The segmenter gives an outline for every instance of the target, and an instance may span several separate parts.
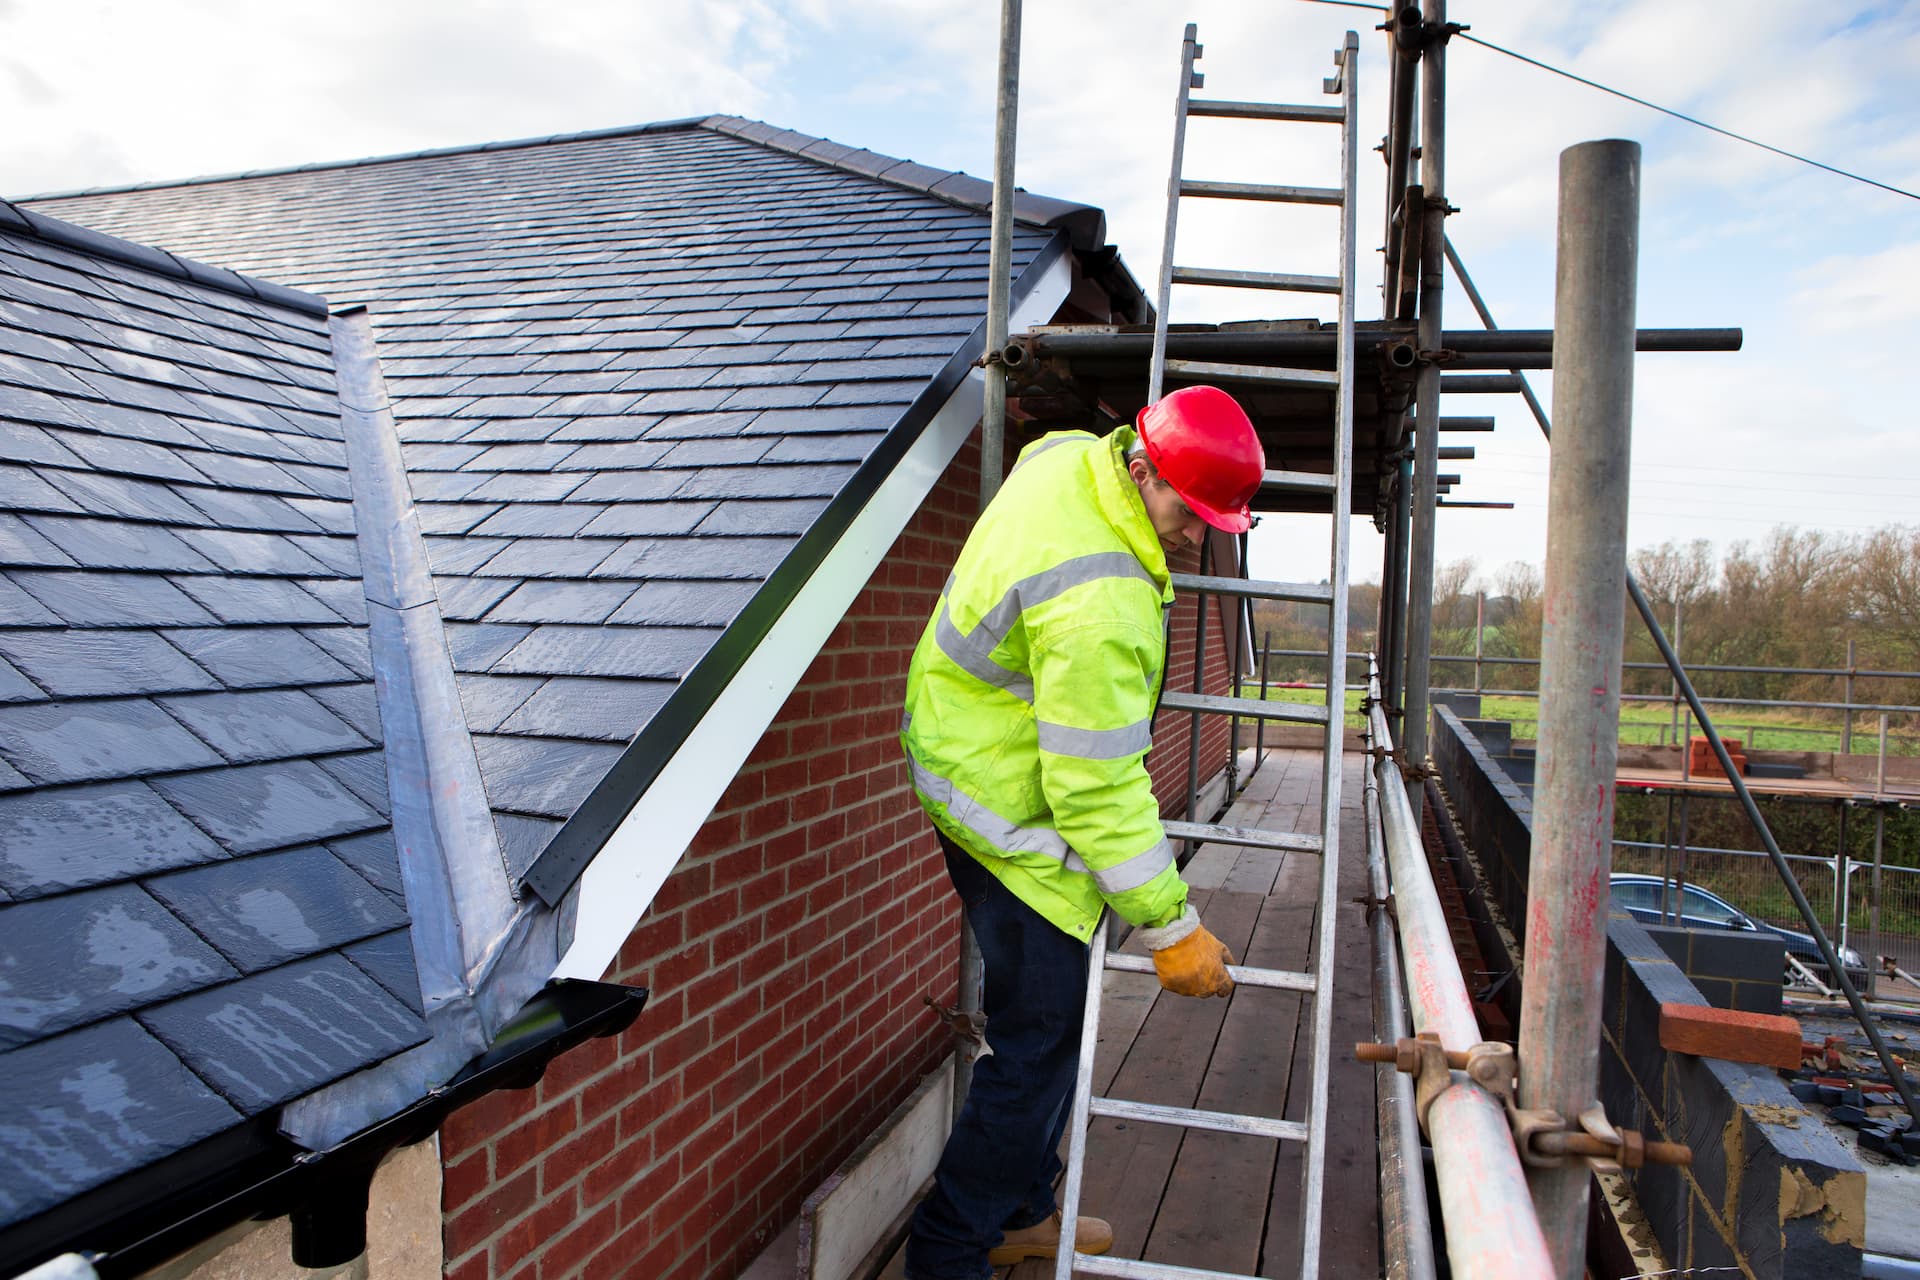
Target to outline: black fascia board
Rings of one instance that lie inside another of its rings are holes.
[[[636,1020],[649,995],[647,988],[554,978],[522,1008],[485,1051],[445,1085],[398,1113],[319,1153],[299,1148],[276,1133],[277,1109],[69,1200],[0,1233],[0,1273],[11,1275],[68,1252],[86,1256],[103,1280],[135,1277],[245,1219],[289,1215],[293,1225],[293,1262],[308,1268],[340,1266],[364,1252],[367,1193],[374,1171],[389,1152],[432,1135],[453,1111],[492,1091],[532,1087],[556,1057],[590,1039],[618,1035]]]
[[[529,867],[521,882],[551,908],[556,906],[711,707],[871,498],[965,378],[985,346],[985,319],[962,343],[706,655],[694,667]],[[1020,304],[1070,248],[1069,232],[1057,230],[1012,285],[1010,310]]]

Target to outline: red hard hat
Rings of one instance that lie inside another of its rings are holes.
[[[1231,396],[1216,387],[1201,385],[1179,389],[1142,409],[1137,425],[1147,456],[1160,474],[1192,511],[1213,527],[1229,533],[1245,532],[1253,521],[1248,507],[1265,474],[1264,452],[1247,414]]]

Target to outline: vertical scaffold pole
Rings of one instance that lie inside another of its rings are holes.
[[[998,95],[985,352],[991,355],[1005,350],[1009,336],[1012,212],[1017,121],[1021,0],[1003,0],[998,75]],[[1005,406],[1005,367],[994,361],[986,363],[981,438],[979,505],[983,512],[999,489],[1004,469]],[[962,913],[958,1006],[963,1014],[973,1015],[980,1010],[984,973],[978,944]],[[972,1064],[964,1045],[956,1058],[953,1116],[958,1117],[971,1083]]]
[[[1416,426],[1406,624],[1404,711],[1401,734],[1405,763],[1424,767],[1427,751],[1436,520],[1440,366],[1430,359],[1419,371],[1416,386]],[[1420,124],[1422,179],[1426,207],[1406,214],[1425,218],[1416,337],[1422,352],[1437,352],[1442,346],[1445,220],[1446,203],[1444,199],[1446,0],[1425,0]],[[1424,802],[1424,786],[1418,774],[1411,774],[1406,786],[1417,822]]]
[[[1637,259],[1640,147],[1629,141],[1609,140],[1580,144],[1561,153],[1555,333],[1555,407],[1559,422],[1551,455],[1536,820],[1529,885],[1519,1063],[1521,1106],[1554,1110],[1571,1120],[1596,1099],[1622,659]],[[1562,1280],[1579,1280],[1584,1270],[1589,1170],[1580,1162],[1529,1172],[1540,1222]]]

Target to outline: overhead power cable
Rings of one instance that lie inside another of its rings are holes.
[[[1837,167],[1730,130],[1589,79],[1461,31],[1455,33],[1456,37],[1600,91],[1626,100],[1712,132],[1798,162],[1911,199],[1920,200],[1920,194]]]
[[[1620,98],[1728,138],[1813,167],[1907,198],[1920,200],[1920,193],[1889,184],[1744,135],[1571,72],[1475,36],[1462,29],[1452,33],[1458,38],[1583,85]],[[1387,12],[1387,6],[1356,0],[1305,0],[1305,2]]]

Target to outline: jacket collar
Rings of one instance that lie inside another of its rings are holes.
[[[1136,439],[1135,428],[1123,425],[1113,431],[1090,456],[1096,500],[1103,514],[1160,589],[1164,601],[1170,603],[1174,597],[1164,549],[1154,529],[1137,486],[1127,471],[1127,454]]]

